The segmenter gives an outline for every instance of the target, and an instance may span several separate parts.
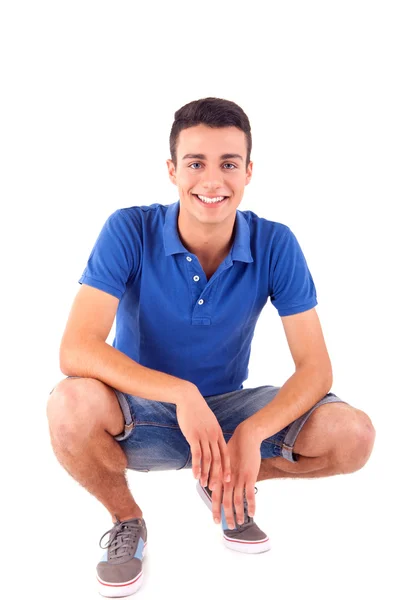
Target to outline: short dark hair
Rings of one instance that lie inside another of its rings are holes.
[[[177,157],[176,150],[179,133],[183,130],[200,124],[204,124],[210,127],[219,128],[230,126],[235,126],[244,132],[246,136],[247,146],[246,169],[249,165],[252,146],[251,128],[249,120],[242,108],[232,101],[211,97],[207,97],[188,103],[175,112],[174,117],[174,122],[171,129],[169,141],[172,161],[176,169],[177,163]]]

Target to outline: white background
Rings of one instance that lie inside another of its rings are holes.
[[[149,534],[144,585],[138,594],[145,598],[255,597],[316,599],[397,597],[399,519],[398,515],[399,361],[399,254],[397,210],[399,195],[399,3],[382,1],[188,2],[70,2],[3,2],[0,11],[1,91],[0,99],[2,310],[2,451],[3,581],[14,597],[96,598],[95,567],[103,552],[97,541],[113,525],[105,508],[65,472],[51,452],[45,410],[50,390],[64,376],[59,369],[57,350],[89,253],[106,218],[119,207],[177,202],[177,190],[167,178],[168,139],[175,111],[191,100],[212,96],[233,100],[244,109],[252,125],[254,174],[239,208],[288,225],[299,239],[317,288],[318,312],[334,369],[333,393],[370,415],[377,432],[374,451],[366,467],[353,474],[322,479],[272,480],[258,483],[256,521],[272,540],[271,552],[246,556],[224,548],[220,529],[196,493],[192,471],[143,473],[128,472],[130,487],[145,516]],[[256,328],[246,387],[283,384],[295,370],[278,313],[268,301]]]

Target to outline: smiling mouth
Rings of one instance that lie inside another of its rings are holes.
[[[223,203],[229,196],[215,196],[218,198],[222,198],[222,200],[217,200],[211,199],[211,198],[206,201],[201,199],[198,194],[191,194],[196,198],[203,204],[210,205],[214,205]],[[203,198],[206,198],[204,195]]]

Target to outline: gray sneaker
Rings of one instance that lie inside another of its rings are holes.
[[[223,504],[221,504],[221,524],[223,532],[223,539],[225,546],[233,550],[245,553],[261,553],[270,550],[271,546],[269,537],[258,527],[253,518],[248,515],[248,505],[246,495],[244,495],[244,523],[240,525],[236,519],[236,508],[233,506],[235,529],[229,529],[226,519]],[[203,487],[198,480],[196,487],[199,494],[202,499],[212,512],[212,492],[207,486]],[[255,486],[256,494],[258,489]]]
[[[147,528],[143,518],[132,519],[121,522],[115,514],[117,521],[112,528],[103,535],[99,542],[100,548],[107,549],[97,567],[98,590],[101,595],[107,597],[123,597],[133,594],[141,587],[143,580],[142,560],[145,554],[147,543]],[[106,546],[100,545],[106,534],[111,534]]]

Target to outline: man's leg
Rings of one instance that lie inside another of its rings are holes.
[[[124,451],[113,437],[119,435],[124,429],[124,417],[115,394],[111,388],[98,380],[89,378],[65,379],[57,385],[49,398],[47,406],[47,415],[52,446],[58,460],[68,473],[101,502],[109,512],[115,523],[114,514],[121,520],[142,517],[142,511],[135,501],[128,487],[125,473],[127,461]]]
[[[365,465],[372,451],[375,438],[375,430],[368,415],[362,411],[342,402],[335,402],[319,406],[312,412],[300,431],[293,447],[293,452],[299,457],[295,463],[281,457],[262,459],[257,481],[275,478],[308,478],[323,477],[353,472]]]

